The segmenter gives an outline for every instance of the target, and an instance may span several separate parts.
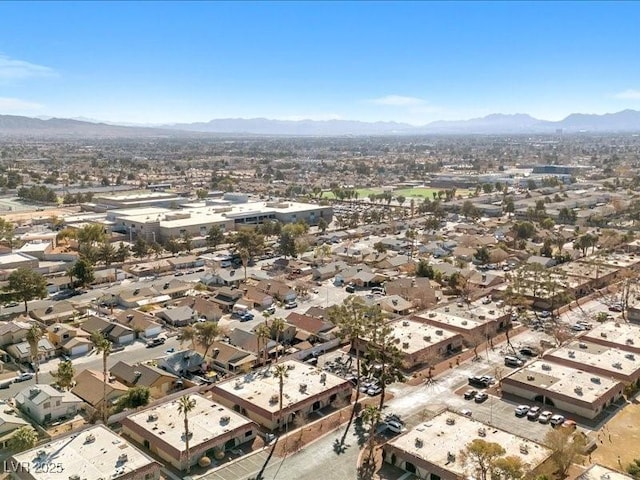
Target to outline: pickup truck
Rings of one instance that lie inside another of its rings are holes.
[[[166,339],[162,337],[158,337],[150,340],[146,343],[146,347],[149,348],[155,347],[161,345],[165,344]]]

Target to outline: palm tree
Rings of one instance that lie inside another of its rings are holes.
[[[370,457],[373,453],[373,447],[375,436],[375,430],[377,426],[381,419],[381,412],[379,408],[374,405],[367,405],[364,410],[362,414],[362,418],[363,422],[369,424],[369,439],[368,437],[370,452],[369,451]]]
[[[188,414],[195,408],[196,404],[196,400],[191,398],[189,395],[184,395],[178,399],[178,412],[184,416],[184,436],[185,440],[186,466],[186,472],[189,473],[191,466],[190,456],[189,437],[190,437],[189,426]]]
[[[30,350],[30,354],[35,374],[35,381],[37,385],[39,382],[39,342],[43,335],[43,330],[37,325],[32,325],[27,332],[26,339],[29,345]]]
[[[283,398],[284,384],[284,379],[288,377],[288,370],[287,365],[283,364],[276,364],[274,371],[275,376],[278,378],[279,384],[279,410],[278,417],[281,423],[282,421]]]
[[[103,367],[103,393],[102,406],[103,422],[106,426],[108,417],[107,396],[107,389],[108,375],[107,368],[108,358],[112,349],[112,344],[101,332],[96,331],[91,335],[91,339],[98,354],[102,353]]]
[[[331,307],[329,311],[328,319],[336,325],[339,326],[341,338],[349,341],[350,345],[350,351],[355,351],[356,363],[356,376],[358,383],[356,390],[356,394],[349,421],[341,440],[341,445],[344,445],[350,427],[355,417],[357,407],[360,394],[361,358],[361,341],[368,329],[369,321],[369,315],[366,311],[366,307],[360,297],[348,297],[342,305]]]
[[[285,323],[282,318],[276,317],[271,322],[270,329],[271,333],[275,333],[275,338],[276,344],[279,344],[280,338],[285,329]],[[279,345],[276,345],[276,357],[275,361],[278,362]]]
[[[267,327],[266,322],[261,324],[257,327],[255,332],[257,336],[258,344],[258,353],[259,357],[261,354],[260,347],[262,343],[262,365],[266,364],[267,360],[267,352],[268,340],[270,337],[270,332],[269,327]]]
[[[247,267],[250,256],[249,251],[245,248],[240,248],[239,253],[243,267],[244,271],[244,280],[246,283],[247,279]]]

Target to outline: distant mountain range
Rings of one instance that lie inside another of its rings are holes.
[[[555,122],[536,119],[526,114],[492,114],[481,118],[459,121],[438,121],[422,126],[393,122],[368,122],[341,120],[316,121],[312,120],[288,121],[262,118],[244,119],[216,119],[206,122],[152,126],[137,126],[85,120],[52,118],[47,119],[5,115],[0,115],[0,136],[117,137],[180,136],[189,135],[201,136],[209,134],[309,136],[374,135],[483,134],[517,134],[554,133],[559,130],[567,133],[586,132],[594,133],[615,132],[640,132],[640,111],[625,110],[620,112],[602,115],[584,114],[572,114],[560,121]]]

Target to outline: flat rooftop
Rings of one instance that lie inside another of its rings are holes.
[[[436,322],[443,325],[446,329],[446,325],[460,329],[468,330],[472,330],[482,325],[488,320],[470,319],[453,314],[445,312],[444,308],[415,315],[413,316]]]
[[[582,337],[583,340],[596,339],[617,345],[623,350],[630,347],[635,348],[640,348],[640,327],[632,324],[621,322],[611,322],[595,324],[592,330],[586,332]]]
[[[94,202],[106,201],[127,202],[139,200],[151,200],[170,199],[178,197],[175,193],[165,192],[143,191],[128,191],[128,192],[109,194],[101,194],[93,197]]]
[[[494,427],[489,426],[471,418],[450,412],[445,412],[430,420],[420,424],[406,433],[388,442],[388,444],[412,456],[451,472],[462,478],[467,478],[468,472],[461,460],[460,452],[467,444],[476,439],[480,439],[500,444],[506,451],[505,456],[517,456],[532,469],[542,463],[553,453],[543,446]],[[455,455],[455,461],[450,461],[449,454]]]
[[[590,466],[587,470],[577,477],[577,480],[629,480],[633,478],[631,476],[598,464],[595,464]]]
[[[578,277],[592,279],[594,280],[611,274],[617,271],[621,267],[615,267],[601,264],[595,261],[577,261],[566,263],[553,268],[557,270],[562,271],[567,275],[573,277]]]
[[[408,354],[412,354],[431,346],[447,341],[460,334],[439,327],[408,319],[401,319],[388,324],[392,329],[392,336],[400,341],[397,345],[402,352]]]
[[[598,257],[594,258],[592,262],[597,262],[601,264],[619,268],[628,268],[634,266],[640,262],[640,255],[636,255],[632,253],[611,253],[604,255],[598,255]],[[582,259],[578,262],[583,262],[589,259]]]
[[[199,395],[190,395],[196,403],[195,407],[189,414],[189,428],[192,435],[190,442],[190,448],[194,448],[211,440],[238,429],[253,424],[250,420],[231,410]],[[144,432],[143,436],[148,439],[155,437],[161,439],[182,452],[186,449],[183,437],[184,416],[178,412],[178,400],[174,400],[126,417],[128,421],[133,423]]]
[[[289,367],[288,376],[284,382],[284,390],[283,409],[305,401],[335,387],[343,385],[347,388],[352,388],[348,381],[330,373],[324,372],[313,366],[291,360],[280,363]],[[232,395],[243,399],[271,413],[277,413],[279,409],[279,401],[272,402],[270,398],[279,396],[279,380],[270,369],[268,376],[264,375],[265,370],[261,369],[216,385],[214,390],[219,389]],[[301,388],[301,385],[306,385],[306,388]]]
[[[569,343],[561,348],[549,353],[545,357],[562,359],[580,365],[585,365],[594,367],[611,372],[611,376],[631,376],[640,369],[640,355],[637,355],[617,349],[582,340],[577,340]]]
[[[522,384],[538,387],[552,393],[567,395],[592,404],[621,382],[616,380],[558,364],[548,360],[538,360],[514,372],[505,378],[516,381]]]
[[[3,265],[15,263],[19,262],[32,261],[36,258],[28,256],[26,253],[10,253],[5,255],[0,255],[0,266]]]
[[[103,426],[99,425],[68,436],[59,438],[53,441],[30,450],[14,455],[14,459],[18,462],[31,464],[30,475],[37,480],[59,480],[75,474],[84,479],[115,478],[143,468],[156,462],[133,446],[125,440]],[[64,468],[64,472],[56,472],[54,468],[48,472],[41,468],[36,467],[41,464],[60,465]],[[126,460],[122,457],[126,454]]]

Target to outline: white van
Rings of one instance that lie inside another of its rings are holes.
[[[233,306],[232,310],[232,314],[236,316],[240,316],[241,315],[248,312],[249,308],[248,306],[241,304],[238,303]]]

